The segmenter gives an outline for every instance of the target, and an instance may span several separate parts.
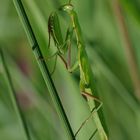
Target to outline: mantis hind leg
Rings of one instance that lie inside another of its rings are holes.
[[[95,107],[91,110],[91,114],[84,120],[79,128],[75,134],[75,138],[76,137],[85,124],[88,122],[93,115],[95,113],[100,109],[103,103],[97,98],[92,95],[91,94],[84,91],[83,90],[82,95],[87,98],[91,98],[99,103],[99,106],[97,108]],[[89,140],[91,140],[96,133],[97,131],[97,129],[96,129],[91,136]]]

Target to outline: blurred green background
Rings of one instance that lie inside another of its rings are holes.
[[[80,24],[82,28],[82,32],[84,37],[89,58],[93,71],[95,80],[96,92],[100,95],[100,99],[103,103],[103,109],[108,130],[109,140],[140,140],[140,108],[139,99],[136,95],[136,87],[140,86],[139,84],[140,64],[140,49],[139,45],[140,37],[140,0],[118,0],[118,3],[114,0],[71,0],[78,14]],[[12,0],[0,0],[0,45],[5,51],[5,57],[19,101],[25,117],[33,140],[56,140],[54,139],[66,140],[66,137],[60,121],[54,107],[47,89],[31,49],[23,27],[20,21],[13,3]],[[52,77],[71,125],[74,132],[78,129],[81,124],[89,114],[85,100],[81,98],[78,82],[79,82],[79,78],[78,71],[71,75],[67,72],[62,62],[58,59],[57,63],[56,70]],[[47,45],[48,43],[48,36],[47,21],[50,13],[62,4],[67,2],[64,0],[22,0],[27,12],[44,57],[48,55]],[[24,140],[23,135],[18,122],[11,100],[3,74],[3,69],[0,61],[0,140]],[[92,124],[89,121],[79,133],[77,139],[82,140],[86,140],[94,130],[90,129]],[[51,72],[54,64],[54,58],[46,62]],[[131,78],[135,75],[138,78],[137,82]],[[130,46],[131,50],[130,49],[131,54],[129,55],[127,46]],[[121,15],[119,12],[118,4],[121,6]],[[134,68],[133,62],[136,66],[136,71],[131,70]],[[99,139],[95,137],[94,139]]]

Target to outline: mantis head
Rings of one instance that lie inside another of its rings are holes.
[[[68,12],[69,14],[74,8],[72,4],[66,4],[62,6],[58,9]]]

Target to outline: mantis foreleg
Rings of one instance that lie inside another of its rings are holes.
[[[52,55],[52,56],[45,58],[38,58],[43,60],[47,59],[47,60],[55,56],[56,56],[55,58],[55,63],[53,69],[54,70],[50,73],[54,73],[56,67],[57,55],[56,57],[57,54],[65,65],[66,69],[67,67],[67,70],[70,64],[71,56],[70,57],[71,53],[70,50],[72,37],[73,33],[73,28],[69,27],[68,28],[66,32],[66,34],[65,41],[63,41],[60,25],[58,16],[56,12],[52,12],[49,17],[48,22],[48,30],[49,38],[48,45],[48,49],[50,49],[50,45],[51,37],[53,38],[54,43],[57,48],[57,52]],[[68,50],[68,63],[63,56]]]

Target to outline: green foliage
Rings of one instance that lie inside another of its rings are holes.
[[[113,11],[112,5],[110,4],[112,0],[80,0],[73,0],[72,2],[78,14],[79,20],[86,45],[86,49],[89,57],[94,74],[96,90],[100,96],[100,99],[103,103],[103,112],[104,112],[110,140],[139,140],[140,136],[140,110],[139,103],[136,97],[135,98],[133,83],[131,79],[128,67],[128,63],[126,57],[121,32],[118,28],[118,24],[115,19],[116,15]],[[11,75],[15,90],[25,117],[33,140],[42,140],[46,139],[51,140],[58,139],[65,140],[67,136],[63,128],[62,122],[56,112],[55,107],[52,101],[47,88],[36,63],[35,59],[29,46],[27,38],[16,12],[14,5],[11,0],[0,0],[0,47],[4,47],[6,54],[6,60]],[[60,59],[57,62],[56,70],[52,78],[66,113],[74,134],[81,124],[90,113],[86,102],[81,97],[78,84],[79,80],[78,71],[73,74],[69,74]],[[47,20],[50,13],[61,5],[68,1],[62,0],[22,0],[26,9],[30,21],[42,53],[45,58],[54,52],[53,42],[51,42],[52,48],[49,52],[47,49],[48,41]],[[0,60],[0,139],[5,140],[22,140],[23,136],[17,118],[9,93],[7,85],[4,81],[2,63]],[[139,32],[140,26],[139,22],[140,16],[139,17],[140,4],[138,0],[119,0],[121,6],[126,25],[134,52],[137,60],[138,66],[140,69],[140,53],[139,40],[140,34]],[[77,140],[87,140],[94,131],[91,120],[90,119],[77,136]],[[51,60],[46,61],[48,67],[50,71],[52,70],[54,63],[53,57]],[[62,26],[66,24],[63,15],[61,16]],[[74,61],[77,50],[72,50]],[[65,32],[65,28],[62,27],[62,32]],[[94,140],[99,138],[95,135]]]

